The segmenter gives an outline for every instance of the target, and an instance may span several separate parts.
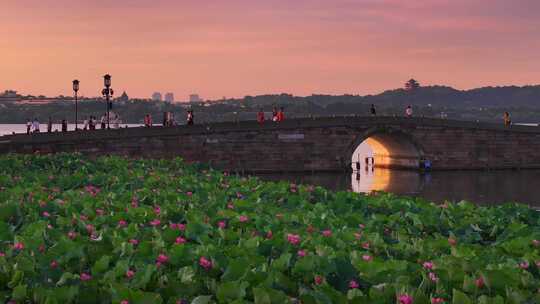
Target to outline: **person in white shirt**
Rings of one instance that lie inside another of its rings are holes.
[[[39,133],[40,131],[39,121],[38,121],[36,117],[32,123],[32,131],[35,133]]]
[[[413,113],[413,111],[411,105],[407,106],[405,113],[407,117],[412,117]]]

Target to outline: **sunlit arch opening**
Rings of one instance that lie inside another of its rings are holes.
[[[352,156],[353,169],[358,169],[357,163],[359,163],[361,169],[365,169],[365,166],[377,168],[400,169],[418,169],[422,153],[408,137],[400,133],[376,133],[365,139],[355,150]]]

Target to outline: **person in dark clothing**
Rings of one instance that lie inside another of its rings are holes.
[[[62,132],[67,132],[67,122],[64,118],[61,123],[62,127],[61,125]]]
[[[52,119],[50,116],[47,124],[47,132],[50,133],[52,132]]]
[[[31,119],[27,119],[26,128],[27,129],[26,133],[29,134],[30,134],[32,124],[30,120]]]
[[[371,107],[370,112],[372,116],[376,116],[376,110],[374,104],[372,104]]]
[[[168,126],[169,122],[168,112],[164,112],[163,115],[163,127],[164,127]]]
[[[274,107],[272,113],[272,120],[273,122],[277,122],[278,120],[278,112],[276,107]]]

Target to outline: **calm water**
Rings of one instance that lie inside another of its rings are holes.
[[[423,174],[417,172],[379,169],[372,171],[361,171],[357,174],[326,173],[313,175],[298,175],[292,174],[260,175],[261,179],[272,180],[287,180],[298,183],[318,185],[335,190],[351,190],[358,192],[384,191],[409,196],[416,196],[440,203],[447,201],[457,202],[463,200],[469,201],[484,205],[491,205],[509,202],[520,202],[540,209],[540,170],[502,171],[452,171],[434,172]]]

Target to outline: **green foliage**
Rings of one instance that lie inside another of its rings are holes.
[[[540,224],[537,212],[521,205],[478,207],[469,203],[438,205],[387,194],[372,196],[343,192],[334,193],[319,187],[262,182],[255,178],[239,178],[185,163],[181,160],[131,160],[115,157],[103,157],[91,160],[75,153],[51,156],[0,156],[0,302],[36,303],[170,303],[298,303],[394,303],[402,295],[410,295],[416,303],[430,303],[433,298],[444,299],[445,303],[537,303],[540,298],[536,288],[540,284],[539,254]]]

